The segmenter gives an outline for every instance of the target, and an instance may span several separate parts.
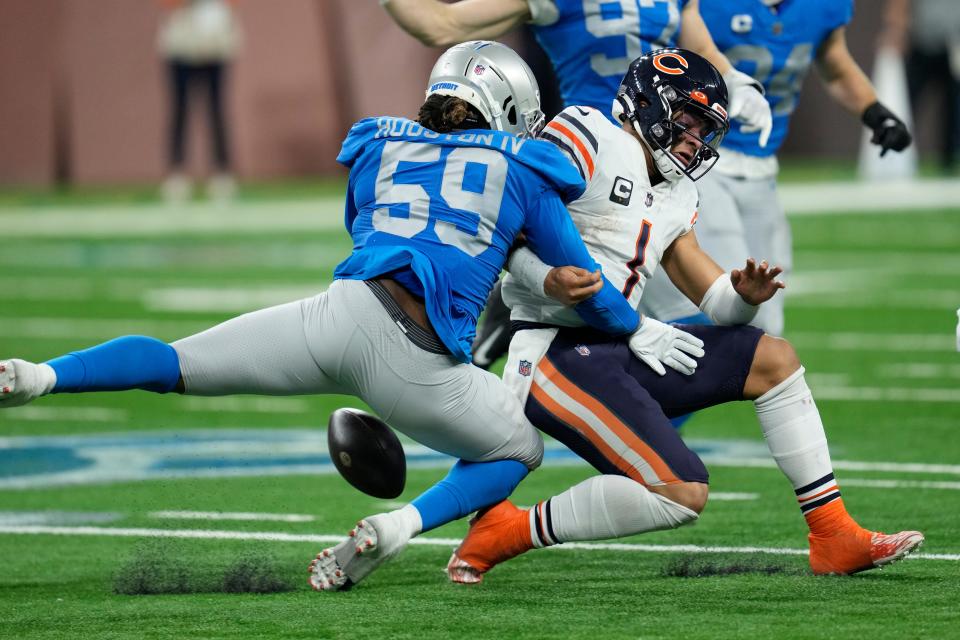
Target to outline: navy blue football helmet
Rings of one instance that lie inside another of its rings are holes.
[[[700,55],[687,50],[671,48],[657,50],[634,60],[622,81],[613,105],[613,115],[622,122],[630,122],[652,154],[658,169],[666,180],[675,181],[685,176],[695,181],[707,173],[720,157],[717,149],[729,128],[727,87],[717,69]],[[689,136],[697,143],[695,151],[675,152],[673,148],[684,136]]]

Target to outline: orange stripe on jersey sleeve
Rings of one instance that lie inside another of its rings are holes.
[[[592,155],[587,148],[579,138],[565,126],[554,121],[552,121],[546,125],[546,128],[555,130],[573,143],[580,152],[586,162],[589,176],[591,179],[594,172],[594,164]]]
[[[605,406],[580,388],[558,371],[548,358],[544,357],[538,364],[538,369],[552,382],[572,399],[591,412],[625,444],[648,464],[661,481],[667,484],[681,482],[657,452],[641,439],[626,425]]]

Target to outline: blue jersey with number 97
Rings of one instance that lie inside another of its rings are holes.
[[[565,106],[592,106],[611,119],[611,106],[621,81],[631,61],[655,49],[676,46],[681,13],[688,0],[552,0],[557,11],[533,25],[534,34],[552,62]]]
[[[429,319],[439,338],[457,359],[468,363],[477,319],[519,233],[543,261],[552,266],[573,265],[592,270],[600,268],[589,255],[563,203],[579,196],[586,187],[581,175],[552,143],[521,139],[499,131],[476,130],[441,135],[405,118],[382,117],[364,119],[353,126],[337,159],[350,169],[345,222],[354,242],[353,254],[336,268],[335,278],[368,279],[386,274],[423,299]],[[636,313],[611,284],[576,308],[589,324],[613,334],[632,331],[639,322]]]
[[[767,146],[760,148],[757,133],[741,133],[741,123],[733,120],[722,146],[752,156],[768,156],[776,153],[787,135],[790,116],[794,110],[804,78],[819,47],[830,34],[850,21],[853,10],[853,0],[785,0],[773,11],[758,0],[725,0],[721,1],[700,1],[700,12],[717,46],[737,69],[753,77],[762,84],[773,115],[773,128]]]

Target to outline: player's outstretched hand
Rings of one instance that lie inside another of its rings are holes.
[[[898,152],[903,151],[912,143],[912,137],[904,122],[886,107],[878,102],[873,102],[863,113],[861,118],[864,124],[874,131],[870,142],[881,147],[880,157],[882,157],[891,149]]]
[[[585,269],[573,266],[553,267],[548,273],[543,284],[545,294],[568,306],[572,306],[589,298],[599,292],[603,285],[602,277],[600,271],[591,272]]]
[[[752,258],[747,258],[745,269],[734,269],[731,273],[731,280],[734,288],[744,301],[753,305],[758,305],[772,298],[779,289],[783,289],[786,285],[781,281],[775,279],[783,270],[779,267],[770,268],[766,260],[762,260],[758,266]]]
[[[661,376],[666,374],[664,364],[685,375],[693,375],[698,363],[694,358],[702,357],[705,353],[702,340],[672,325],[666,324],[649,317],[644,316],[639,327],[629,338],[629,346],[634,355],[645,363]]]

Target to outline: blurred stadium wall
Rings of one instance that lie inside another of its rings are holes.
[[[158,181],[165,171],[167,106],[165,68],[154,43],[162,11],[158,0],[0,0],[0,177],[0,184],[114,184]],[[390,114],[413,116],[422,99],[425,78],[438,52],[423,47],[396,27],[374,0],[240,0],[237,4],[246,44],[232,66],[229,89],[232,142],[240,177],[258,180],[339,172],[334,161],[340,141],[352,122],[367,115]],[[785,150],[786,155],[855,157],[861,131],[839,107],[830,102],[812,73],[808,80]],[[882,2],[860,0],[849,34],[851,50],[869,75]],[[196,134],[206,123],[201,108],[192,112],[189,156],[192,171],[201,172],[208,166],[207,136]]]

